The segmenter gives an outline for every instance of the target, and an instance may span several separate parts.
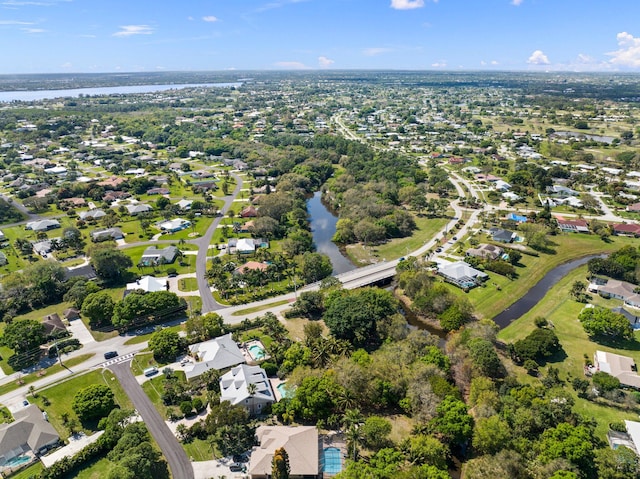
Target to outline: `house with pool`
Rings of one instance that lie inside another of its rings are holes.
[[[247,473],[253,479],[265,479],[271,476],[273,455],[277,449],[284,448],[287,452],[289,458],[290,472],[289,477],[293,479],[298,478],[315,478],[320,477],[320,470],[319,451],[320,447],[318,431],[315,426],[300,426],[296,427],[286,426],[261,426],[256,429],[256,437],[259,445],[252,450]]]
[[[194,344],[189,347],[190,356],[196,361],[185,364],[184,368],[186,379],[189,380],[198,376],[209,370],[213,369],[220,370],[246,362],[243,352],[232,338],[231,333],[203,342]]]
[[[57,432],[47,420],[43,412],[35,405],[29,405],[14,413],[14,422],[0,426],[0,471],[3,475],[35,460],[37,456],[45,452],[58,444],[60,438]]]
[[[262,413],[266,406],[276,402],[275,396],[265,370],[258,366],[251,366],[243,364],[234,367],[220,378],[220,402],[227,401],[234,405],[239,405],[244,407],[252,415],[257,415]]]

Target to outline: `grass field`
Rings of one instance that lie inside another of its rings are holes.
[[[63,440],[68,437],[69,432],[62,420],[62,416],[65,412],[70,419],[75,419],[81,424],[72,408],[72,402],[74,394],[81,389],[93,384],[107,384],[114,393],[116,402],[123,408],[133,409],[131,402],[115,377],[109,370],[97,370],[76,376],[38,392],[36,398],[32,398],[32,402],[36,403],[43,410],[47,412],[50,422],[58,432]],[[95,424],[82,424],[84,432],[88,435],[95,432]],[[44,405],[44,396],[50,402],[48,406]]]
[[[178,280],[178,287],[180,291],[197,291],[198,289],[197,278],[193,278],[189,277],[190,278],[183,278]]]
[[[446,225],[449,220],[448,218],[437,218],[417,217],[415,218],[418,229],[410,237],[393,239],[381,245],[376,246],[372,248],[361,244],[350,245],[346,250],[348,256],[355,264],[364,265],[382,260],[383,261],[395,259],[409,254],[422,246],[429,241]]]
[[[632,244],[634,240],[629,238],[613,237],[610,242],[604,242],[596,235],[565,234],[552,237],[556,254],[547,254],[541,253],[538,257],[523,255],[521,261],[521,266],[517,267],[518,279],[512,280],[494,273],[489,273],[490,279],[485,283],[485,287],[474,288],[465,296],[471,301],[477,315],[482,318],[492,318],[519,299],[547,273],[556,266],[574,259],[594,254],[610,252],[618,249],[627,244]],[[447,285],[453,290],[458,292],[461,290],[453,285]]]
[[[211,447],[207,441],[195,438],[193,441],[186,444],[182,444],[183,448],[192,461],[206,461],[211,460],[215,458],[212,451]]]
[[[584,265],[571,272],[549,291],[547,295],[533,308],[498,334],[500,340],[510,343],[523,338],[535,328],[534,318],[542,316],[552,323],[564,351],[561,360],[548,363],[559,370],[561,379],[583,377],[584,355],[592,359],[596,349],[633,357],[636,363],[640,363],[640,344],[631,345],[633,349],[618,349],[596,343],[587,336],[577,318],[584,305],[575,301],[570,295],[571,285],[578,280],[584,281],[588,270]],[[598,423],[597,433],[603,439],[610,422],[626,419],[637,419],[637,412],[625,411],[576,397],[576,410],[596,419]],[[611,308],[621,305],[621,300],[607,300],[593,294],[590,303]],[[531,380],[522,367],[513,366],[513,370],[525,381]],[[636,332],[636,338],[640,340],[640,332]],[[571,386],[565,389],[571,391]]]
[[[261,311],[285,304],[289,302],[288,300],[279,300],[281,301],[276,301],[263,305],[236,311],[232,313],[232,316],[242,316],[248,314]]]

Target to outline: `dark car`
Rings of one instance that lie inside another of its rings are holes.
[[[114,358],[118,356],[118,353],[115,351],[104,352],[104,357],[105,359],[109,359]]]
[[[240,472],[244,471],[244,467],[242,464],[236,463],[232,463],[229,468],[231,472]]]
[[[234,454],[232,460],[233,458],[234,463],[241,463],[248,462],[248,457],[244,454],[236,454],[235,456]]]
[[[442,252],[442,248],[441,247],[437,247],[435,251],[438,253]]]

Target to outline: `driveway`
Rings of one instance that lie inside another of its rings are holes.
[[[77,319],[69,322],[69,325],[67,329],[71,332],[73,337],[79,340],[82,345],[85,345],[90,343],[95,342],[95,340],[86,326],[81,319]]]
[[[162,418],[133,375],[130,368],[130,362],[126,361],[109,366],[119,381],[148,428],[150,433],[156,441],[168,463],[173,479],[194,479],[194,471],[190,461],[182,447]]]

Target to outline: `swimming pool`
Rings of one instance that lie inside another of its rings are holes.
[[[32,458],[30,456],[24,455],[20,455],[22,456],[17,456],[9,460],[5,463],[3,467],[13,467],[21,465],[30,462]]]
[[[322,471],[328,474],[339,474],[342,470],[342,463],[341,452],[339,448],[333,447],[328,447],[330,448],[325,448],[323,452]]]
[[[263,348],[259,345],[255,344],[251,346],[248,349],[253,359],[258,360],[263,359],[265,356],[265,352]]]
[[[286,385],[287,384],[283,382],[283,383],[278,384],[276,388],[279,391],[282,398],[287,398],[292,396],[291,391],[289,391]]]

